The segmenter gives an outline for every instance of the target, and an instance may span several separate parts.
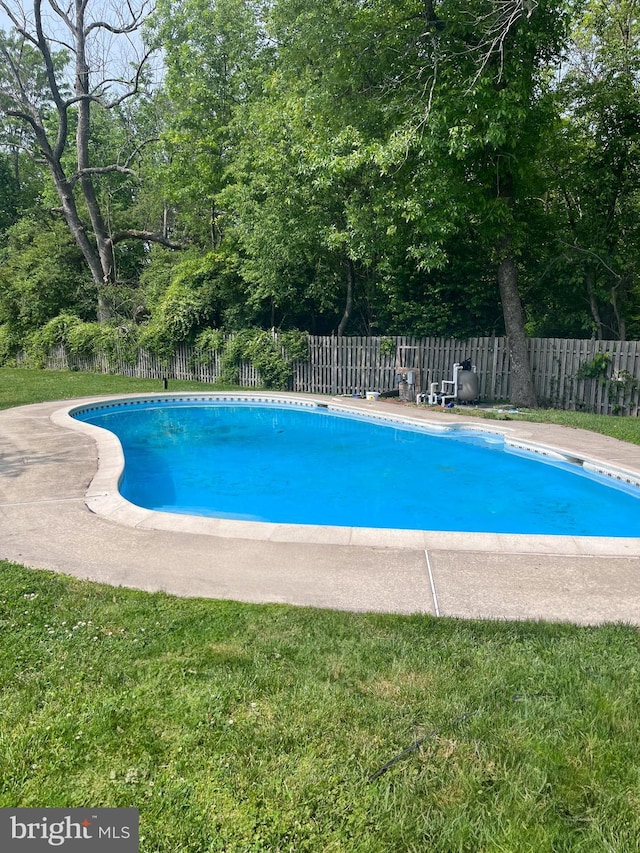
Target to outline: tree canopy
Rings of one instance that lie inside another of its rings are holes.
[[[167,347],[212,328],[234,330],[252,326],[337,334],[473,335],[506,332],[510,344],[515,396],[520,403],[535,403],[526,356],[526,335],[640,338],[640,156],[640,44],[637,0],[259,0],[186,0],[114,4],[82,0],[23,3],[0,0],[7,27],[0,35],[0,109],[5,116],[0,139],[0,251],[2,255],[0,320],[5,336],[16,342],[61,311],[138,328]],[[50,277],[51,243],[63,226],[69,243],[60,253],[61,275]],[[38,296],[38,309],[24,314],[25,295],[38,279],[57,292]]]

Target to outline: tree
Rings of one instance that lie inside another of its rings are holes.
[[[416,103],[415,126],[421,129],[420,143],[424,152],[422,171],[426,197],[442,199],[441,192],[433,181],[435,175],[449,196],[451,226],[473,236],[495,266],[511,360],[511,401],[517,405],[535,405],[536,399],[529,363],[519,282],[519,256],[527,240],[527,215],[532,193],[539,135],[548,117],[545,93],[547,69],[563,44],[566,26],[566,9],[556,0],[468,0],[464,3],[444,1],[438,4],[426,4],[422,50],[415,55],[416,68],[420,70],[411,89]]]
[[[2,188],[2,193],[0,197],[0,238],[4,233],[18,218],[19,192],[19,185],[10,163],[9,158],[0,151],[0,185]]]
[[[34,153],[43,159],[51,177],[64,219],[89,268],[97,294],[98,320],[110,319],[113,310],[108,295],[110,287],[117,281],[114,251],[117,244],[133,239],[174,245],[165,235],[134,228],[118,228],[107,220],[100,202],[99,182],[121,176],[134,177],[134,164],[142,143],[131,140],[117,161],[94,163],[92,156],[92,134],[96,109],[114,117],[126,102],[140,93],[149,56],[135,40],[150,10],[149,0],[127,3],[126,7],[79,0],[60,5],[56,0],[34,0],[30,11],[22,3],[1,1],[0,6],[12,23],[15,32],[9,36],[0,33],[0,108],[6,117],[19,123],[26,131]],[[132,65],[119,63],[122,43],[136,55]]]
[[[88,320],[91,301],[88,278],[81,254],[64,224],[58,217],[41,214],[22,218],[7,231],[7,247],[0,252],[0,326],[4,326],[13,349],[20,349],[29,335],[62,312],[71,312]]]
[[[392,91],[386,93],[390,55],[395,58],[397,45],[377,38],[379,28],[391,32],[396,21],[399,27],[406,13],[385,7],[382,24],[378,4],[317,3],[282,0],[273,5],[266,29],[277,53],[272,70],[236,120],[235,148],[230,168],[233,181],[225,191],[230,229],[245,260],[243,267],[253,302],[270,306],[271,320],[304,322],[304,313],[314,331],[369,332],[376,328],[376,306],[390,304],[379,289],[382,277],[390,287],[403,270],[403,252],[398,250],[402,232],[388,215],[394,190],[399,192],[398,182],[411,180],[407,169],[383,172],[375,154],[392,130],[403,105],[394,100]],[[399,268],[383,267],[393,254],[400,262]]]
[[[166,157],[156,177],[160,176],[165,194],[176,210],[181,229],[206,251],[218,248],[222,241],[221,209],[218,197],[227,180],[226,173],[234,152],[234,125],[237,116],[261,87],[271,63],[272,50],[265,37],[262,5],[252,0],[185,0],[179,4],[159,0],[153,20],[154,38],[163,50],[165,69],[163,92],[166,114],[162,135]]]
[[[562,117],[552,138],[548,161],[553,208],[559,220],[559,237],[555,245],[555,269],[561,268],[564,279],[575,280],[580,300],[588,309],[594,334],[599,338],[626,338],[638,297],[638,266],[640,259],[640,26],[637,0],[588,0],[574,28],[566,69],[557,91],[558,109]]]
[[[251,105],[255,124],[247,138],[254,152],[240,176],[233,210],[246,210],[239,218],[245,249],[252,259],[253,273],[270,280],[272,291],[287,280],[278,264],[290,271],[293,255],[302,271],[314,257],[343,270],[344,312],[335,329],[343,331],[357,304],[357,281],[372,283],[373,304],[386,294],[388,305],[398,305],[407,281],[421,277],[425,312],[435,273],[452,269],[457,259],[456,241],[464,240],[475,245],[478,271],[493,263],[512,360],[512,400],[519,405],[535,405],[519,283],[519,259],[529,237],[527,227],[532,195],[538,195],[536,163],[540,132],[549,117],[546,72],[564,42],[567,12],[561,0],[468,0],[464,2],[343,4],[282,0],[273,6],[272,30],[278,49],[277,66],[264,99]],[[466,283],[468,291],[478,291],[476,283]]]

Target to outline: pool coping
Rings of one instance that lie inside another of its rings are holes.
[[[636,484],[640,483],[640,449],[616,440],[566,427],[510,421],[508,425],[498,422],[449,414],[436,408],[396,406],[386,402],[322,396],[268,392],[165,392],[161,393],[100,396],[71,401],[51,413],[50,419],[56,426],[82,433],[94,441],[98,448],[98,468],[85,493],[84,502],[91,512],[110,521],[133,528],[202,535],[223,538],[314,545],[331,545],[422,550],[451,550],[467,552],[606,557],[640,557],[640,539],[629,537],[603,537],[452,532],[285,524],[202,517],[147,510],[130,503],[119,494],[118,484],[125,463],[120,442],[113,433],[73,418],[70,413],[80,408],[125,402],[173,399],[255,400],[261,402],[325,408],[339,412],[410,425],[422,425],[439,431],[464,430],[500,435],[512,447],[582,464],[585,468]],[[613,461],[604,453],[609,447],[616,457]]]

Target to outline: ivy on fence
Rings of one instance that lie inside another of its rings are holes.
[[[469,359],[477,369],[482,401],[503,401],[509,398],[510,365],[507,340],[503,337],[483,337],[462,341],[440,338],[416,339],[398,336],[360,338],[311,336],[301,332],[279,332],[251,329],[233,334],[211,329],[200,334],[192,346],[166,347],[162,341],[154,342],[130,325],[87,324],[70,315],[62,315],[27,342],[26,352],[14,358],[16,362],[38,366],[121,373],[148,378],[188,379],[319,394],[350,395],[368,390],[393,392],[397,387],[398,366],[414,370],[423,391],[432,382],[451,378],[453,364]],[[530,339],[530,357],[538,398],[544,406],[614,414],[640,415],[640,342],[623,342],[555,339]]]

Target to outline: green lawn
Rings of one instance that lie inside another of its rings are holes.
[[[552,423],[574,428],[579,428],[596,432],[636,444],[640,444],[640,417],[601,415],[582,412],[545,409],[524,410],[513,414],[508,405],[490,409],[466,407],[455,408],[454,412],[461,415],[469,415],[498,420]]]
[[[476,623],[434,618],[344,614],[310,609],[181,599],[111,588],[1,563],[0,622],[2,630],[0,730],[0,806],[128,806],[140,808],[143,851],[496,851],[632,851],[640,835],[640,719],[639,632],[627,627],[580,628],[539,624]],[[414,741],[425,741],[372,782],[370,776]]]
[[[107,587],[0,562],[0,806],[127,806],[140,808],[142,853],[314,851],[371,851],[547,853],[637,850],[640,833],[640,631],[628,626],[583,627],[342,613],[304,608],[183,599]],[[9,406],[40,399],[146,389],[142,383],[103,377],[51,373],[1,370],[0,405]],[[414,744],[384,773],[375,773]]]
[[[0,368],[0,409],[21,405],[45,401],[97,395],[142,392],[158,392],[163,390],[162,380],[146,380],[107,374],[94,374],[66,371],[17,368]],[[220,390],[221,386],[207,385],[197,382],[170,380],[168,384],[168,391],[204,390]]]

